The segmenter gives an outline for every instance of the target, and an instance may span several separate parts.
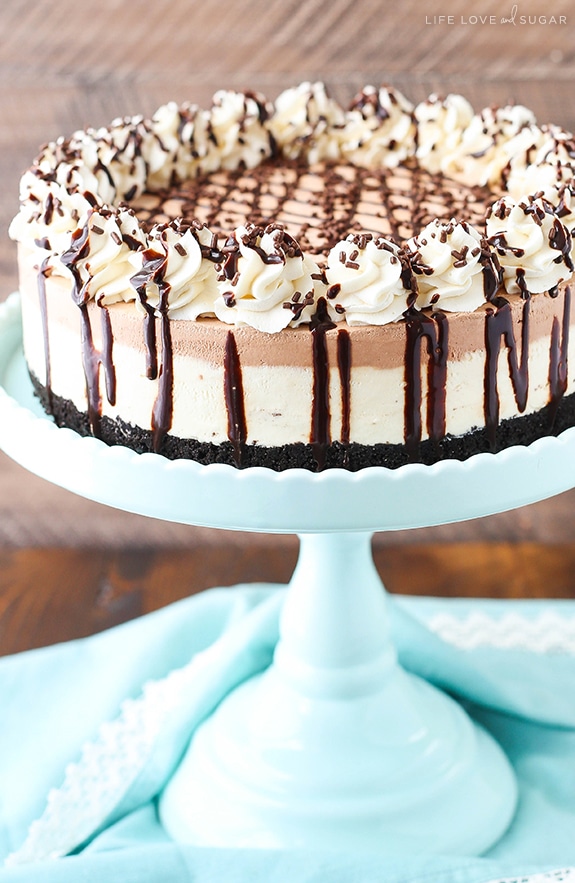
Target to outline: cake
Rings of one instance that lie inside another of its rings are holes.
[[[9,230],[18,245],[25,357],[35,391],[58,425],[142,452],[245,467],[351,469],[467,457],[556,434],[575,422],[571,288],[575,218],[575,143],[570,134],[552,125],[539,125],[530,110],[518,105],[475,111],[463,96],[432,96],[415,106],[394,88],[365,86],[345,111],[319,83],[303,83],[280,94],[274,103],[256,92],[217,92],[209,110],[169,102],[151,118],[127,118],[47,144],[21,180],[21,207]]]

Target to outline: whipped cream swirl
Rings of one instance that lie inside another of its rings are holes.
[[[220,167],[226,169],[237,169],[242,164],[250,170],[272,154],[272,145],[270,133],[265,124],[273,112],[273,107],[262,95],[255,93],[222,91],[215,92],[210,120],[211,131],[216,143],[220,158]]]
[[[80,191],[69,192],[63,188],[56,188],[48,181],[28,170],[21,179],[21,204],[19,212],[13,219],[9,228],[9,234],[12,239],[43,250],[51,255],[51,263],[54,273],[62,270],[59,257],[69,246],[71,233],[75,228],[84,224],[93,207],[92,202]]]
[[[198,223],[175,228],[168,225],[155,226],[150,232],[146,248],[134,254],[131,261],[132,271],[129,281],[133,291],[137,295],[136,304],[141,313],[149,313],[151,309],[158,315],[164,313],[175,319],[195,319],[199,316],[213,316],[217,290],[214,261],[221,257],[213,236],[206,227]]]
[[[76,230],[69,249],[62,254],[61,263],[72,272],[76,283],[74,296],[77,303],[85,303],[90,300],[96,300],[99,305],[105,306],[121,301],[133,301],[136,293],[130,288],[129,279],[133,271],[131,262],[132,254],[145,246],[145,239],[134,214],[128,210],[118,210],[94,209],[89,215],[84,226]]]
[[[527,195],[541,195],[553,202],[557,189],[572,181],[575,176],[575,140],[571,134],[556,126],[543,126],[539,131],[539,137],[536,145],[529,151],[527,164],[523,165],[511,160],[509,173],[506,178],[507,190],[516,199],[520,199]]]
[[[74,295],[80,304],[91,298],[103,305],[129,299],[146,312],[185,318],[215,316],[229,324],[245,324],[270,333],[311,320],[320,297],[325,297],[331,320],[375,324],[397,320],[411,306],[471,311],[494,295],[502,281],[509,292],[536,293],[553,290],[573,274],[575,218],[575,138],[557,126],[538,126],[531,112],[522,106],[488,108],[476,115],[462,95],[432,96],[415,107],[395,88],[365,86],[346,112],[329,97],[323,84],[307,82],[282,93],[273,105],[258,93],[219,91],[207,112],[192,104],[166,103],[148,120],[140,116],[114,120],[108,128],[82,130],[48,144],[21,181],[21,210],[10,226],[10,236],[24,245],[34,266],[49,265],[53,273],[74,274]],[[490,208],[485,237],[465,223],[434,221],[402,248],[373,233],[352,233],[332,248],[322,269],[281,226],[255,227],[247,221],[233,232],[215,235],[198,221],[174,220],[145,231],[125,205],[145,190],[157,191],[200,174],[253,167],[275,155],[309,162],[348,162],[362,167],[393,168],[405,160],[416,160],[421,168],[472,184],[489,185],[494,197],[507,193]]]
[[[425,227],[419,235],[408,241],[407,245],[411,258],[411,265],[417,278],[418,295],[417,306],[422,309],[431,305],[447,311],[472,312],[496,293],[501,281],[500,270],[496,260],[477,230],[465,223],[459,223],[454,220],[445,223],[436,219]]]
[[[415,153],[415,141],[416,129],[412,105],[398,90],[383,86],[378,89],[372,86],[366,86],[354,99],[346,116],[345,126],[340,134],[341,142],[341,152],[345,158],[355,165],[366,167],[394,167]]]
[[[197,106],[189,104],[178,106],[174,101],[159,107],[146,127],[141,140],[141,152],[147,167],[146,187],[150,190],[156,190],[169,186],[173,180],[184,180],[200,172],[215,171],[219,166],[219,159],[217,151],[209,135],[210,117],[208,112],[200,110]]]
[[[515,202],[508,197],[503,197],[491,207],[486,223],[488,242],[496,252],[503,270],[505,288],[511,293],[539,293],[555,289],[557,285],[571,276],[574,268],[571,256],[572,243],[570,233],[555,212],[552,205],[542,198]]]
[[[450,159],[460,146],[463,133],[469,125],[474,115],[472,105],[460,94],[449,94],[443,99],[433,93],[427,99],[416,106],[414,112],[418,133],[416,156],[421,166],[433,174],[442,172],[449,163]]]
[[[528,157],[530,149],[538,143],[539,133],[533,113],[519,104],[504,107],[486,108],[479,114],[475,114],[464,131],[459,145],[443,168],[446,174],[471,184],[496,186],[502,184],[503,174],[513,157]],[[525,159],[520,161],[524,166],[529,160]]]
[[[274,333],[290,325],[296,325],[310,320],[315,299],[324,289],[323,276],[318,266],[311,258],[304,255],[297,242],[278,225],[270,225],[264,229],[250,225],[237,228],[222,248],[225,258],[218,280],[219,294],[214,306],[215,314],[220,320],[230,324],[249,325],[257,330]]]
[[[328,285],[326,297],[330,317],[337,321],[344,319],[349,326],[362,324],[381,325],[397,320],[406,310],[411,290],[404,287],[405,265],[402,253],[398,246],[382,237],[374,237],[370,232],[350,235],[331,249],[327,260],[326,275]]]
[[[338,130],[343,126],[345,117],[343,109],[328,95],[323,82],[303,82],[297,87],[287,89],[278,96],[275,102],[275,109],[268,126],[278,147],[283,154],[292,160],[305,155],[310,163],[335,160],[341,157]]]

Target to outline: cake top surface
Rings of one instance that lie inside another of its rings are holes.
[[[21,209],[11,226],[11,236],[31,249],[46,272],[72,276],[77,302],[93,299],[103,307],[120,300],[133,301],[137,309],[183,319],[214,316],[229,324],[247,324],[271,334],[312,319],[321,298],[331,322],[382,324],[399,319],[411,308],[473,311],[502,289],[527,296],[553,290],[573,275],[572,231],[575,226],[575,142],[570,134],[553,126],[540,126],[525,107],[488,108],[476,114],[462,95],[432,96],[415,107],[394,88],[365,86],[346,111],[329,97],[322,83],[304,83],[279,95],[274,104],[254,92],[217,92],[209,112],[192,105],[165,104],[149,121],[139,117],[116,120],[107,128],[83,131],[46,145],[21,182]]]

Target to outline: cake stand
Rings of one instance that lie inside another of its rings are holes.
[[[575,486],[575,430],[494,455],[481,453],[464,462],[445,461],[430,467],[414,464],[392,471],[379,466],[352,473],[337,469],[316,475],[299,469],[281,473],[258,467],[241,471],[225,465],[202,466],[190,461],[169,461],[155,454],[140,455],[55,427],[34,399],[22,352],[19,300],[13,295],[0,309],[0,446],[15,460],[34,473],[87,498],[128,511],[177,522],[222,528],[299,534],[300,553],[281,614],[280,636],[270,668],[239,685],[197,730],[180,765],[158,801],[163,825],[175,840],[210,846],[290,847],[372,849],[384,854],[482,854],[503,834],[513,817],[517,786],[508,761],[495,741],[450,697],[398,665],[390,630],[387,597],[370,554],[372,532],[435,525],[482,516],[534,502]]]

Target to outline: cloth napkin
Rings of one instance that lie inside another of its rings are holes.
[[[516,770],[521,794],[516,815],[508,833],[483,857],[386,858],[375,854],[326,853],[310,851],[199,848],[172,843],[158,821],[156,802],[197,726],[237,684],[269,665],[278,636],[278,619],[285,592],[282,587],[260,585],[211,590],[92,637],[0,659],[0,883],[64,883],[68,881],[119,883],[248,883],[409,883],[413,881],[475,883],[531,876],[533,881],[575,881],[575,602],[475,601],[391,597],[392,631],[402,665],[454,694],[503,746]]]

